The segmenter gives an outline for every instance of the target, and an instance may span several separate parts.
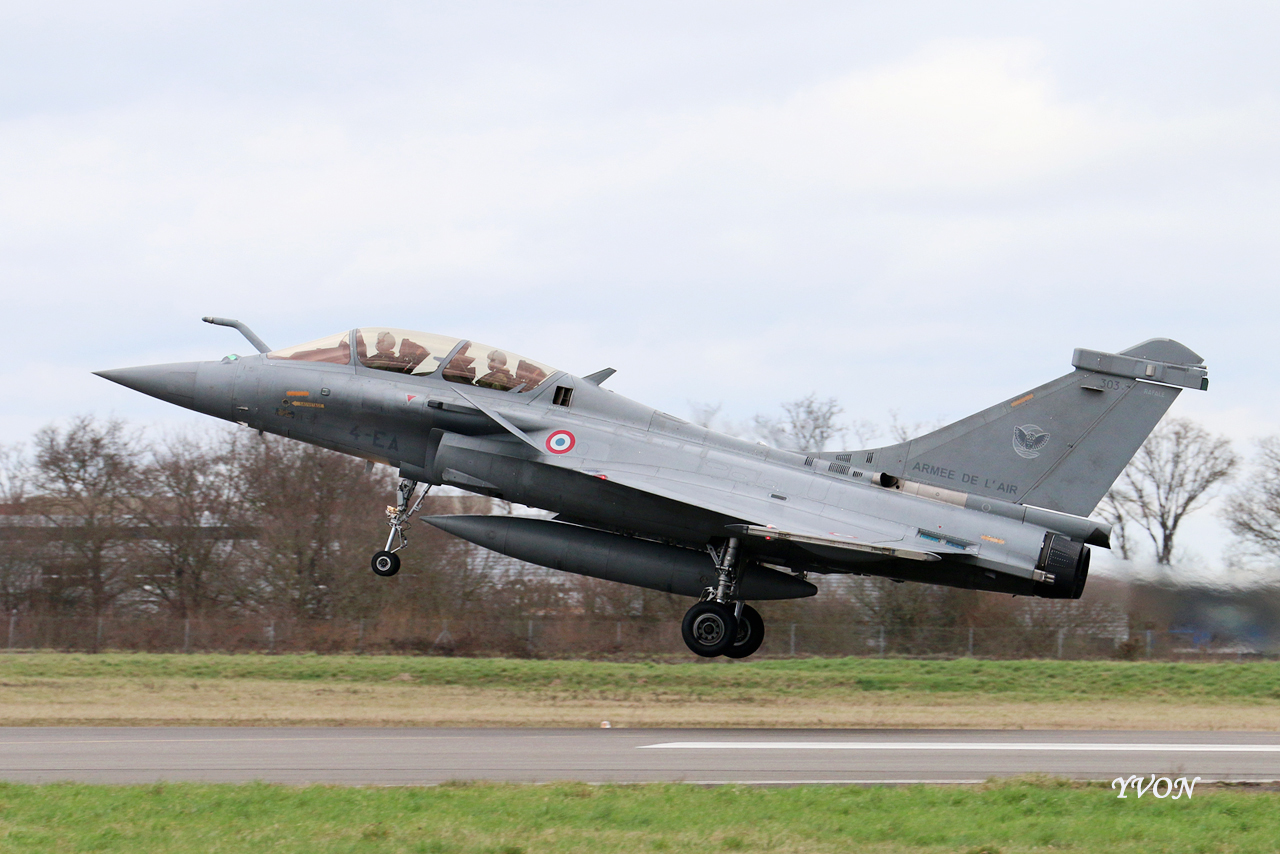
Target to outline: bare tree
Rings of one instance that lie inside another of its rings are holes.
[[[868,622],[898,632],[917,629],[938,624],[940,615],[940,602],[946,589],[923,584],[910,583],[874,576],[861,579],[858,603]]]
[[[514,585],[520,597],[529,592],[526,585],[510,577],[512,559],[474,545],[426,524],[419,523],[412,533],[413,547],[405,553],[405,567],[388,587],[393,589],[397,581],[401,587],[396,599],[410,605],[418,612],[440,618],[461,616],[493,602],[495,586],[501,583]],[[422,516],[457,513],[486,515],[495,510],[509,515],[512,508],[508,502],[494,502],[487,497],[471,495],[433,495],[425,501]]]
[[[603,619],[629,618],[651,623],[663,619],[679,620],[688,606],[688,599],[659,591],[623,585],[588,577],[576,577],[568,581],[577,605],[584,615]]]
[[[1121,559],[1126,561],[1132,559],[1133,551],[1132,545],[1128,535],[1128,525],[1130,521],[1126,507],[1117,497],[1116,489],[1108,490],[1108,492],[1095,510],[1096,515],[1112,526],[1112,542]]]
[[[755,430],[760,437],[776,447],[812,453],[820,452],[826,449],[829,443],[845,435],[847,429],[836,421],[844,411],[835,398],[819,399],[812,393],[807,396],[781,405],[785,415],[779,418],[771,418],[757,415],[753,420]]]
[[[890,417],[889,434],[896,443],[904,443],[945,426],[941,419],[908,422],[903,420],[899,411],[895,409],[890,411]]]
[[[723,415],[723,402],[706,402],[689,400],[688,404],[690,415],[690,423],[731,436],[740,438],[754,433],[751,423],[741,424]]]
[[[873,421],[866,419],[859,419],[849,423],[847,431],[857,448],[872,448],[883,433],[882,428]]]
[[[358,615],[376,605],[369,597],[383,597],[389,587],[369,584],[368,557],[386,536],[383,511],[394,487],[385,467],[370,477],[361,461],[334,452],[271,437],[247,437],[238,432],[232,452],[239,499],[252,511],[259,536],[253,541],[237,541],[245,560],[239,596],[244,606],[296,617],[315,618]]]
[[[1280,558],[1280,436],[1271,436],[1260,441],[1250,476],[1230,497],[1224,510],[1224,515],[1232,532],[1243,539],[1248,549],[1269,560]]]
[[[164,603],[173,615],[180,618],[198,616],[229,601],[239,557],[233,541],[253,536],[256,531],[247,506],[241,499],[232,450],[234,440],[223,432],[214,436],[171,436],[155,448],[139,482],[135,515],[139,531],[136,548],[139,574],[147,594]]]
[[[27,489],[28,461],[20,448],[0,446],[0,607],[6,613],[11,613],[28,604],[38,584],[39,569],[34,559],[38,544],[33,541],[26,522],[26,515],[29,511]]]
[[[1239,461],[1228,438],[1211,434],[1189,419],[1175,418],[1163,422],[1152,432],[1110,492],[1109,500],[1121,525],[1130,521],[1146,532],[1154,547],[1157,565],[1169,565],[1173,559],[1176,533],[1183,520],[1206,503],[1218,487],[1230,478]]]
[[[90,416],[79,416],[63,430],[49,425],[36,433],[32,483],[42,495],[40,515],[57,534],[55,552],[50,562],[59,572],[48,573],[51,593],[68,603],[81,596],[92,614],[99,617],[129,584],[127,550],[130,538],[129,526],[144,447],[138,435],[131,435],[123,422],[114,419],[102,423]]]

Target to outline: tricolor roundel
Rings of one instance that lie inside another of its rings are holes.
[[[566,430],[557,430],[549,435],[546,441],[546,447],[548,451],[554,454],[563,454],[572,450],[576,442],[574,435],[570,432]]]

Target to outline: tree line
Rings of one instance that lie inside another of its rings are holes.
[[[493,583],[480,554],[423,525],[414,526],[414,546],[424,558],[422,570],[389,580],[375,579],[368,569],[368,556],[386,540],[384,508],[394,491],[394,473],[336,453],[248,431],[224,428],[151,440],[125,422],[84,417],[38,430],[28,449],[8,448],[0,459],[0,604],[9,613],[100,615],[125,610],[162,613],[181,618],[233,613],[254,613],[297,618],[363,618],[380,612],[392,603],[430,613],[458,602],[465,607]],[[485,512],[489,502],[454,498],[455,512]]]
[[[179,618],[253,614],[296,619],[366,619],[396,612],[450,618],[575,614],[656,620],[678,618],[687,603],[668,595],[531,568],[415,522],[403,572],[391,579],[375,578],[367,560],[386,540],[385,506],[393,502],[396,472],[318,448],[229,426],[156,438],[123,421],[84,416],[40,429],[25,447],[0,448],[0,605],[6,613],[45,615],[161,614]],[[1230,481],[1244,465],[1227,440],[1183,418],[1162,422],[1098,511],[1116,526],[1115,544],[1124,557],[1136,554],[1136,539],[1146,536],[1158,563],[1173,562],[1178,527]],[[771,619],[827,617],[896,627],[1029,625],[1048,619],[1070,623],[1089,618],[1087,604],[1060,615],[1046,603],[999,603],[975,593],[871,578],[818,580],[826,590],[816,603],[769,603]],[[1228,494],[1223,513],[1233,533],[1270,567],[1280,558],[1280,442],[1280,437],[1263,441],[1247,475]],[[810,396],[784,405],[780,417],[758,417],[751,426],[770,443],[810,452],[871,443],[875,425],[842,423],[839,403]],[[499,502],[470,495],[431,495],[422,514],[511,512]],[[924,432],[933,425],[906,425],[894,416],[886,429],[893,440]],[[714,408],[705,408],[699,421],[714,420]]]

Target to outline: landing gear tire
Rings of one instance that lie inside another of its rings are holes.
[[[737,622],[737,631],[734,643],[722,654],[728,657],[738,659],[745,658],[755,653],[760,647],[764,638],[764,621],[756,609],[749,605],[744,605],[742,612]]]
[[[371,567],[374,573],[382,577],[391,577],[398,573],[400,566],[400,560],[397,554],[384,550],[376,552],[371,561]]]
[[[698,602],[687,611],[682,623],[682,635],[689,649],[696,654],[703,657],[715,657],[725,653],[736,641],[738,634],[738,623],[732,607],[712,600]]]

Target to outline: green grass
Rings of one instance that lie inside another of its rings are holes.
[[[694,699],[765,693],[779,697],[849,697],[866,692],[988,697],[1005,701],[1046,702],[1100,699],[1166,700],[1212,702],[1273,702],[1280,699],[1280,661],[1205,663],[1026,660],[1017,661],[868,659],[864,658],[783,660],[748,662],[635,663],[391,656],[79,654],[40,653],[0,655],[0,678],[152,678],[383,682],[400,677],[421,684],[516,690],[600,693],[616,698],[672,690]]]
[[[974,787],[885,787],[703,788],[674,784],[628,786],[544,785],[449,785],[432,788],[362,788],[187,784],[122,786],[0,784],[0,852],[308,852],[404,852],[526,854],[538,852],[759,851],[800,852],[1016,852],[1054,850],[1084,852],[1274,852],[1280,839],[1280,794],[1199,788],[1192,800],[1118,799],[1106,788],[1053,781],[1020,780]]]

